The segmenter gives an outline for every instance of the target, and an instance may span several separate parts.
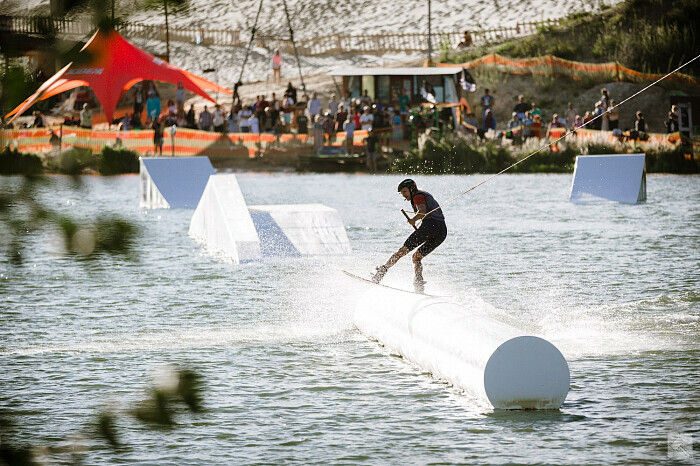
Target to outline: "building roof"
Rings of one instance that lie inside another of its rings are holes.
[[[386,68],[378,67],[376,68],[338,68],[328,73],[328,76],[388,76],[430,76],[453,75],[462,71],[461,67],[412,67]]]

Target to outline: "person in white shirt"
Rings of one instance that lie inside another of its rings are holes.
[[[252,114],[252,112],[249,106],[244,106],[239,110],[238,115],[239,126],[242,133],[247,133],[250,131],[249,124],[249,119]]]
[[[213,123],[215,132],[223,133],[224,131],[225,116],[225,112],[218,103],[217,105],[216,103],[215,110],[213,113]]]
[[[363,115],[361,115],[360,120],[361,129],[363,130],[370,131],[372,128],[374,117],[370,112],[369,106],[365,106]]]

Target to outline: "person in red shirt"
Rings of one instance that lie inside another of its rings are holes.
[[[436,248],[445,240],[447,233],[445,218],[439,205],[430,193],[418,189],[416,183],[411,179],[407,179],[398,184],[398,191],[406,200],[410,201],[415,216],[408,218],[408,222],[414,227],[417,222],[421,221],[420,225],[406,240],[401,248],[389,258],[385,264],[378,267],[371,278],[373,282],[379,283],[387,272],[389,268],[396,264],[398,260],[417,247],[419,248],[412,256],[415,271],[414,286],[415,292],[423,295],[425,283],[423,276],[422,259]]]

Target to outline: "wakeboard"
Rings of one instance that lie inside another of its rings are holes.
[[[412,294],[420,296],[423,296],[435,298],[449,298],[446,296],[442,296],[434,295],[423,293],[423,294],[382,284],[380,283],[376,283],[371,280],[354,274],[345,270],[340,270],[345,274],[350,277],[363,282],[373,285],[382,287],[393,290]]]

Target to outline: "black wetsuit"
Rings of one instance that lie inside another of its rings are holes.
[[[447,235],[447,229],[442,209],[438,209],[433,212],[430,211],[440,206],[430,193],[418,190],[412,193],[411,204],[414,212],[418,212],[416,204],[426,204],[426,212],[432,212],[422,220],[420,227],[409,236],[404,244],[407,249],[412,250],[419,246],[418,252],[424,256],[430,253],[444,241]]]

